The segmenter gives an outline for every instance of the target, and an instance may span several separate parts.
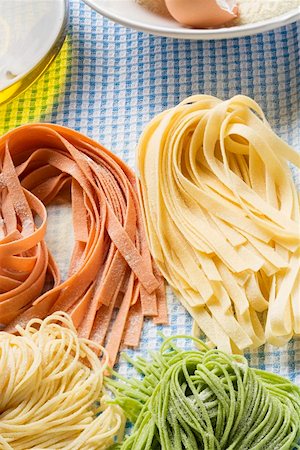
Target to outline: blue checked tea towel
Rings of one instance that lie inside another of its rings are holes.
[[[300,69],[299,65],[300,23],[295,23],[280,29],[251,37],[218,41],[187,41],[156,37],[122,27],[98,15],[80,0],[70,0],[70,26],[67,40],[59,56],[49,70],[24,94],[0,109],[0,133],[21,124],[35,121],[52,122],[73,128],[99,141],[134,167],[136,142],[144,126],[153,116],[192,94],[203,93],[214,95],[224,99],[240,93],[253,97],[263,108],[271,124],[282,137],[300,151]],[[272,371],[288,377],[300,386],[300,339],[294,339],[285,347],[278,349],[268,345],[246,354],[252,366]],[[168,290],[170,317],[170,326],[157,327],[149,321],[145,323],[140,349],[128,353],[146,356],[150,350],[156,350],[162,341],[157,332],[161,331],[168,336],[174,334],[189,334],[191,330],[191,318]],[[69,250],[72,242],[69,231],[71,220],[70,211],[63,206],[58,207],[59,198],[49,214],[48,241],[65,276]],[[122,361],[119,368],[124,375],[131,375],[132,369]],[[60,223],[61,233],[54,232],[56,224]],[[63,239],[65,252],[60,245]]]

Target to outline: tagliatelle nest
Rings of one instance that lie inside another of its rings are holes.
[[[161,271],[199,327],[218,348],[228,352],[244,351],[248,347],[258,347],[267,341],[274,345],[283,345],[300,332],[299,288],[300,266],[300,242],[299,238],[300,212],[299,200],[288,162],[300,168],[300,156],[272,131],[259,105],[246,96],[236,96],[224,102],[212,96],[199,95],[188,98],[177,106],[162,113],[153,119],[143,132],[138,147],[138,166],[141,182],[140,198],[142,203],[151,251]]]

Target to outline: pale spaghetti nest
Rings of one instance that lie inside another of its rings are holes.
[[[18,327],[19,337],[5,332],[0,332],[0,365],[1,369],[0,380],[0,448],[4,450],[47,449],[81,450],[106,449],[115,441],[119,441],[123,435],[124,427],[124,418],[120,408],[106,403],[107,397],[103,389],[103,375],[107,366],[108,357],[106,351],[100,346],[96,346],[101,350],[102,360],[98,358],[92,347],[96,345],[85,339],[79,339],[71,320],[66,313],[58,312],[43,320],[35,319],[29,322],[25,329]]]

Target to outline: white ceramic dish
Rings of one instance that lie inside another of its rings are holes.
[[[157,35],[176,38],[202,40],[231,38],[251,35],[277,28],[296,21],[300,19],[300,7],[285,14],[272,19],[246,25],[206,30],[184,28],[175,21],[165,18],[160,17],[148,11],[136,3],[135,0],[84,0],[85,3],[104,16],[127,27]]]

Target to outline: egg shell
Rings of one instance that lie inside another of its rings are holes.
[[[208,28],[217,27],[231,21],[238,16],[238,9],[236,5],[230,13],[229,3],[228,6],[228,10],[226,10],[220,6],[216,0],[165,0],[168,9],[173,18],[183,25],[198,28]]]

